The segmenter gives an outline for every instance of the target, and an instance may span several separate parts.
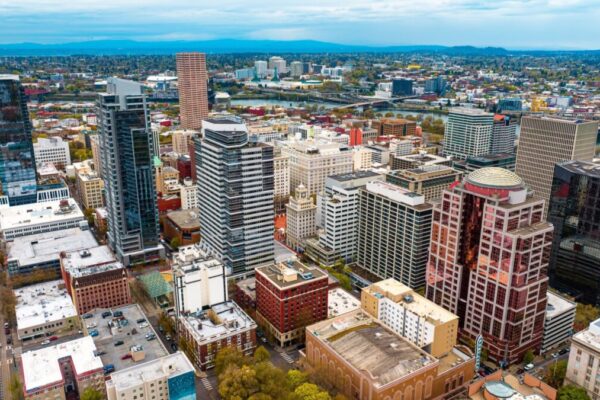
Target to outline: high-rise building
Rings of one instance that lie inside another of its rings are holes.
[[[274,202],[275,212],[279,214],[285,211],[285,206],[288,201],[290,194],[290,180],[289,159],[287,155],[282,154],[281,148],[277,146],[274,146]]]
[[[49,138],[38,138],[36,143],[33,144],[35,159],[38,166],[45,163],[50,163],[54,164],[56,168],[64,170],[66,166],[71,164],[71,160],[68,142],[63,141],[62,137],[51,137]]]
[[[496,154],[485,154],[485,155],[469,157],[465,160],[454,160],[451,164],[453,168],[462,172],[469,173],[481,168],[494,167],[506,169],[515,172],[516,156],[514,153],[498,153]]]
[[[273,56],[269,58],[268,67],[269,70],[278,71],[278,73],[287,73],[286,60],[281,57],[277,56]]]
[[[470,108],[455,108],[450,111],[446,125],[443,151],[446,156],[451,156],[458,159],[465,159],[470,156],[479,156],[489,153],[492,140],[492,135],[494,119],[494,115],[478,109]]]
[[[517,126],[517,119],[509,116],[496,114],[494,118],[490,148],[489,153],[492,154],[514,154],[515,150],[515,145]]]
[[[302,62],[298,61],[292,61],[290,65],[290,70],[292,78],[293,77],[300,77],[303,73],[303,66]]]
[[[392,96],[411,96],[413,93],[413,81],[410,79],[392,79]]]
[[[100,135],[95,134],[93,135],[89,135],[90,141],[90,145],[92,152],[93,168],[97,175],[102,178],[101,154],[100,143]]]
[[[513,363],[519,360],[527,350],[540,348],[543,334],[548,282],[547,271],[552,241],[553,226],[543,219],[544,201],[533,197],[520,177],[510,171],[498,168],[484,168],[471,173],[462,182],[444,191],[442,201],[434,205],[429,261],[427,267],[427,298],[459,316],[462,334],[473,339],[481,333],[491,360],[504,363]]]
[[[447,166],[433,164],[410,169],[390,171],[386,176],[386,181],[395,185],[424,196],[426,202],[441,198],[443,190],[448,188],[451,184],[460,180],[463,173]]]
[[[497,112],[513,111],[517,111],[518,112],[522,111],[522,100],[519,98],[503,98],[505,99],[500,99],[498,103]]]
[[[312,236],[316,234],[316,207],[305,186],[302,184],[296,188],[294,196],[290,197],[289,202],[286,206],[286,245],[295,251],[303,250],[304,245],[304,239]]]
[[[310,195],[315,195],[320,193],[324,190],[326,178],[329,176],[353,172],[353,157],[351,149],[345,145],[337,143],[309,140],[291,142],[287,147],[282,148],[282,153],[288,156],[289,160],[290,176],[290,189],[293,190],[300,184],[304,184],[308,190]]]
[[[196,130],[200,129],[202,125],[202,121],[208,117],[208,91],[207,86],[208,76],[206,66],[205,53],[191,52],[187,53],[177,53],[176,58],[180,111],[180,123],[182,128]]]
[[[103,194],[104,190],[104,181],[94,171],[89,173],[85,173],[77,174],[77,185],[82,205],[84,209],[95,209],[104,206],[104,198]]]
[[[327,318],[328,312],[328,275],[316,267],[311,268],[297,261],[291,260],[290,261],[262,267],[256,269],[256,300],[257,322],[266,326],[265,330],[274,336],[281,346],[286,346],[302,338],[306,326]]]
[[[435,93],[439,95],[444,95],[446,91],[447,82],[443,76],[436,76],[438,77],[428,79],[425,81],[425,85],[424,90],[428,93]]]
[[[251,273],[255,267],[272,263],[274,255],[273,233],[274,229],[274,211],[273,207],[274,183],[273,147],[266,144],[249,142],[247,128],[241,120],[233,118],[227,119],[210,119],[203,122],[203,139],[196,138],[196,162],[198,189],[198,203],[200,210],[200,219],[202,242],[224,263],[228,275]]]
[[[548,214],[548,221],[555,226],[553,249],[550,264],[550,275],[551,285],[559,289],[565,289],[576,294],[578,299],[588,303],[600,305],[600,164],[580,161],[572,161],[556,165],[552,184]]]
[[[596,142],[598,135],[598,121],[592,121],[570,120],[546,117],[528,117],[521,119],[521,128],[518,146],[515,171],[534,192],[534,195],[546,201],[546,212],[549,205],[550,196],[555,164],[572,160],[583,161],[592,161],[595,153]]]
[[[98,115],[100,115],[100,135],[102,154],[103,177],[105,182],[106,200],[108,215],[108,243],[123,264],[127,266],[156,260],[164,256],[164,249],[159,243],[159,227],[153,163],[152,139],[149,127],[149,114],[147,110],[146,98],[139,83],[115,78],[108,78],[107,93],[101,93],[98,98]]]
[[[426,202],[424,196],[415,193],[386,182],[375,182],[368,182],[359,192],[357,210],[358,214],[356,231],[356,262],[359,267],[382,279],[393,278],[414,289],[420,288],[425,285],[425,273],[428,255],[428,245],[431,231],[432,205]]]
[[[0,204],[7,202],[11,205],[27,204],[36,202],[37,196],[36,167],[31,132],[31,125],[24,92],[18,76],[0,74]]]
[[[257,77],[261,78],[265,78],[267,75],[268,64],[267,61],[257,60],[254,64],[255,69]]]
[[[199,133],[199,132],[192,130],[177,130],[171,132],[172,142],[173,151],[179,154],[183,155],[189,153],[189,145],[193,137]]]

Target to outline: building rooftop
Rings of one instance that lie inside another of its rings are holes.
[[[256,299],[256,281],[254,277],[251,277],[246,279],[236,282],[237,287],[241,290],[250,298],[254,300]]]
[[[367,170],[361,170],[350,173],[341,174],[328,176],[328,179],[334,180],[340,182],[350,182],[355,180],[360,179],[375,177],[381,175],[373,171]]]
[[[111,374],[111,378],[107,383],[107,387],[115,387],[117,391],[123,391],[137,386],[145,382],[149,382],[166,377],[168,378],[190,372],[194,372],[194,367],[184,353],[179,351],[148,362],[141,363]]]
[[[481,163],[497,161],[502,160],[512,160],[516,159],[516,155],[508,153],[496,153],[492,154],[488,154],[476,156],[471,156],[467,157],[466,161],[467,163],[472,162],[477,162]]]
[[[172,211],[167,213],[166,217],[170,219],[174,224],[183,229],[190,229],[195,228],[200,226],[199,217],[199,209],[195,208],[193,209]]]
[[[394,302],[399,303],[406,309],[424,318],[433,323],[445,323],[452,320],[458,319],[458,316],[440,306],[417,293],[409,287],[394,279],[386,279],[363,289],[365,291],[377,297],[383,298],[387,298]]]
[[[77,316],[77,312],[62,280],[56,280],[48,282],[27,286],[14,290],[17,301],[15,309],[18,329],[21,330],[68,318]]]
[[[328,317],[330,318],[350,312],[359,309],[361,303],[359,299],[358,299],[348,292],[338,287],[329,290],[328,297]]]
[[[523,180],[513,172],[506,169],[494,167],[490,167],[488,168],[482,168],[469,173],[466,178],[468,182],[474,185],[482,187],[498,188],[513,189],[522,188],[524,184]]]
[[[311,333],[326,346],[330,348],[360,373],[368,375],[374,382],[375,387],[380,387],[397,380],[402,379],[422,368],[435,366],[439,363],[435,358],[410,343],[405,339],[384,327],[380,322],[359,310],[308,326],[307,331]]]
[[[202,344],[220,340],[231,335],[237,334],[248,329],[256,329],[256,324],[234,301],[229,301],[219,304],[213,305],[211,309],[187,314],[180,317],[179,321],[187,326],[187,330],[193,335],[198,343]]]
[[[63,379],[62,369],[58,361],[66,357],[71,357],[74,371],[78,376],[87,373],[103,369],[103,364],[100,358],[95,355],[96,347],[91,337],[86,336],[71,341],[23,353],[21,357],[24,382],[23,384],[26,391],[30,391],[51,384],[61,382]]]
[[[84,216],[82,211],[73,199],[69,199],[38,203],[21,205],[3,208],[0,208],[0,230],[14,229],[35,224],[46,224],[56,222],[65,219],[72,219],[76,218],[84,220]]]
[[[369,192],[381,195],[391,200],[405,204],[423,210],[433,207],[431,204],[425,202],[425,197],[419,194],[408,190],[396,185],[387,182],[375,181],[367,183],[365,190]]]
[[[103,264],[107,264],[116,261],[116,258],[108,246],[104,245],[87,248],[81,250],[67,251],[62,255],[61,262],[65,270],[70,270],[83,269],[87,267]]]
[[[570,301],[552,292],[548,291],[547,296],[546,319],[550,319],[562,314],[570,310],[574,310],[576,307],[576,303]]]
[[[457,114],[473,116],[482,116],[489,117],[491,121],[492,120],[494,116],[494,114],[486,112],[485,110],[477,108],[461,107],[450,108],[450,114]]]
[[[560,166],[569,171],[578,174],[585,175],[590,177],[599,178],[600,176],[600,163],[587,162],[583,161],[571,161],[564,163],[560,164]]]
[[[11,242],[7,242],[7,255],[9,260],[13,259],[18,260],[19,266],[41,265],[54,260],[58,261],[62,252],[66,252],[83,251],[98,246],[97,242],[93,235],[90,231],[83,231],[79,228],[70,228],[67,229],[18,237]]]
[[[93,317],[81,320],[86,333],[93,329],[98,330],[98,335],[92,338],[104,365],[113,364],[116,372],[137,364],[132,358],[123,360],[122,356],[128,353],[133,346],[142,345],[145,356],[144,361],[151,361],[169,354],[151,325],[145,326],[136,321],[141,320],[149,321],[138,304],[132,304],[110,309],[96,309],[89,312]],[[153,332],[157,339],[148,341],[144,336]],[[111,316],[102,318],[102,312],[111,312]],[[124,341],[123,345],[115,346],[118,340]],[[122,313],[121,317],[112,316],[118,311]]]
[[[269,280],[274,285],[279,288],[285,288],[305,283],[319,279],[326,279],[328,275],[317,267],[310,267],[294,259],[290,259],[286,261],[256,268],[254,272],[259,273]]]

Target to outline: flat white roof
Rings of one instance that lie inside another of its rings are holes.
[[[394,201],[413,206],[422,205],[426,204],[424,196],[389,183],[378,181],[372,181],[367,183],[366,188],[367,191],[384,196]]]
[[[14,206],[0,209],[0,230],[4,230],[13,229],[36,224],[45,224],[52,223],[63,220],[79,219],[84,221],[84,214],[73,199],[70,198],[65,200],[59,200],[47,202],[22,205]],[[64,207],[60,207],[62,202],[66,202]]]
[[[8,253],[8,260],[17,259],[20,266],[25,266],[39,264],[54,260],[58,260],[61,252],[69,252],[85,250],[99,245],[90,231],[84,231],[79,228],[70,228],[67,229],[19,237],[7,243]]]
[[[194,371],[194,367],[184,353],[178,352],[141,364],[132,366],[123,370],[115,372],[111,374],[111,380],[107,381],[107,387],[115,387],[117,391],[124,391],[139,385],[145,382],[151,382],[161,378],[175,376]]]
[[[328,318],[336,317],[336,316],[350,312],[360,308],[360,300],[350,294],[346,291],[340,288],[335,288],[328,291]]]
[[[25,390],[30,391],[48,385],[62,381],[63,377],[58,360],[67,357],[71,357],[75,372],[79,375],[96,370],[102,369],[103,365],[101,359],[93,354],[96,349],[94,342],[90,336],[86,336],[71,341],[33,351],[29,351],[22,354],[22,365],[24,377],[24,384]]]
[[[89,267],[95,265],[111,263],[117,260],[107,245],[91,247],[79,250],[67,251],[62,260],[65,270],[72,270]]]
[[[14,290],[15,295],[17,299],[16,312],[17,326],[19,330],[25,329],[68,318],[78,316],[72,301],[65,288],[62,279],[24,287]]]
[[[575,311],[576,304],[560,296],[548,291],[547,296],[546,319],[553,318],[558,315],[560,315],[571,310]]]

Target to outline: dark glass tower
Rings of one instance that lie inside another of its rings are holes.
[[[600,305],[600,164],[580,161],[572,161],[564,163],[555,166],[551,193],[548,220],[555,225],[555,234],[550,266],[550,272],[551,284],[561,290],[569,292],[585,302]]]
[[[156,260],[164,255],[164,250],[159,243],[159,228],[154,170],[152,161],[153,157],[152,135],[149,129],[149,118],[145,97],[142,93],[141,85],[135,82],[114,78],[108,78],[107,93],[100,94],[98,100],[98,115],[100,115],[100,136],[102,175],[105,181],[106,199],[108,215],[108,242],[124,265],[132,265]]]
[[[31,132],[31,125],[23,89],[20,84],[18,76],[14,75],[0,75],[0,202],[8,201],[10,205],[16,205],[36,202],[37,193],[36,171]]]

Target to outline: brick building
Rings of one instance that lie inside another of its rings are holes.
[[[177,237],[181,246],[198,243],[200,240],[200,224],[198,218],[199,209],[191,209],[189,210],[181,210],[168,212],[163,219],[163,237],[169,242]]]
[[[256,294],[257,322],[265,327],[266,331],[274,336],[282,347],[302,338],[305,326],[327,318],[328,304],[328,275],[316,268],[310,268],[298,261],[289,261],[284,263],[257,268],[255,286]]]
[[[396,137],[416,135],[416,122],[404,119],[393,119],[385,118],[378,121],[372,121],[372,127],[378,131],[378,136],[396,136]]]

